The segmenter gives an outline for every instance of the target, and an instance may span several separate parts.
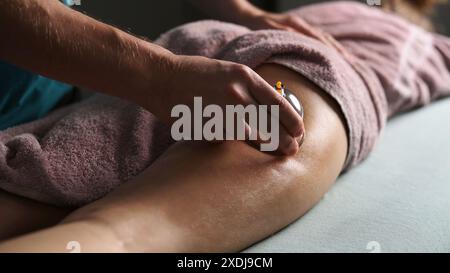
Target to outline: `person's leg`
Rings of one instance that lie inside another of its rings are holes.
[[[44,204],[11,194],[0,189],[0,241],[16,236],[51,226],[59,222],[71,212],[71,209],[58,208]]]
[[[69,217],[66,222],[89,219],[108,224],[122,241],[125,249],[133,251],[235,251],[240,250],[272,234],[301,216],[319,201],[341,172],[347,151],[347,140],[345,128],[339,113],[338,106],[319,89],[297,74],[285,68],[273,65],[265,65],[256,70],[270,83],[281,80],[302,99],[305,111],[306,138],[298,154],[292,157],[279,157],[260,152],[241,142],[227,142],[220,144],[184,142],[175,144],[151,166],[134,180],[126,184],[105,198],[78,211]]]
[[[240,250],[270,235],[301,216],[313,206],[329,188],[342,169],[347,149],[346,133],[337,105],[319,89],[294,72],[274,65],[265,65],[257,70],[270,84],[281,79],[301,98],[305,109],[306,138],[298,154],[292,157],[278,157],[260,152],[241,142],[226,142],[219,144],[192,142],[181,142],[174,145],[140,175],[104,198],[76,211],[57,226],[1,243],[0,251],[66,251],[68,241],[78,241],[82,251],[235,251]]]

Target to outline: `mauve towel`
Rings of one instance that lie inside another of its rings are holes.
[[[388,117],[396,113],[424,105],[437,98],[450,94],[450,39],[429,33],[393,15],[353,2],[333,2],[309,6],[290,11],[321,31],[332,36],[343,50],[332,49],[319,41],[301,34],[272,30],[251,31],[245,27],[214,21],[205,21],[188,24],[172,30],[160,37],[156,42],[177,54],[200,55],[242,63],[254,68],[263,63],[277,63],[300,73],[320,87],[338,102],[345,117],[349,139],[349,149],[345,168],[349,169],[363,160],[373,148]],[[79,206],[98,199],[143,170],[172,144],[169,128],[157,121],[153,115],[139,107],[118,99],[99,94],[87,100],[56,111],[43,119],[0,132],[0,188],[13,193],[51,204],[62,206]]]

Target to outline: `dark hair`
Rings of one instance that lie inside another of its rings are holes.
[[[383,5],[383,9],[393,12],[418,25],[430,31],[434,29],[432,22],[428,17],[433,10],[434,6],[440,3],[445,2],[445,0],[384,0]]]
[[[440,1],[434,0],[407,0],[411,5],[420,11],[424,12],[429,10],[439,2]]]

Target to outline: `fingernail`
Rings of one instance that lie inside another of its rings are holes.
[[[298,140],[298,144],[299,148],[303,143],[305,138],[305,133],[304,130]]]
[[[304,130],[303,126],[300,126],[300,127],[296,133],[295,137],[299,137],[303,135],[304,131]]]
[[[304,132],[304,130],[303,119],[300,121],[299,122],[300,126],[298,127],[297,131],[294,132],[295,135],[292,137],[300,137]]]

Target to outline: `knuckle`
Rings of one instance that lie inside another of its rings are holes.
[[[294,23],[298,22],[298,17],[294,15],[287,15],[285,20],[290,23]]]
[[[239,103],[242,103],[246,101],[246,99],[242,90],[235,84],[231,84],[233,85],[229,85],[226,89],[226,93],[228,94],[232,101],[235,101]]]
[[[236,66],[236,70],[240,77],[250,78],[252,74],[253,71],[247,66],[239,64]]]
[[[271,18],[263,18],[262,21],[263,23],[269,26],[273,25],[274,23],[275,25],[275,21]]]
[[[278,105],[280,109],[280,110],[284,108],[285,107],[287,102],[286,99],[281,96],[282,95],[276,94],[275,101],[276,101],[276,105]]]

